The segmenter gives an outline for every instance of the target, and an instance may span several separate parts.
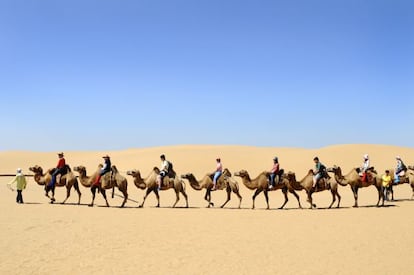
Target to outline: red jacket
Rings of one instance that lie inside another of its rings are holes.
[[[66,159],[62,158],[60,159],[59,160],[57,166],[58,169],[65,167],[66,163],[65,165],[65,160]]]

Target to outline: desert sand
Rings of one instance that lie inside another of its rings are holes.
[[[224,209],[217,208],[225,201],[226,191],[216,191],[211,194],[216,207],[207,209],[203,191],[194,191],[186,181],[190,208],[186,209],[183,197],[175,209],[170,208],[175,200],[175,192],[171,190],[161,192],[161,208],[156,208],[155,194],[151,194],[144,208],[137,208],[145,193],[134,186],[132,178],[126,175],[126,170],[139,169],[144,177],[155,167],[160,165],[159,155],[164,152],[179,175],[191,172],[198,178],[215,169],[215,157],[221,157],[224,166],[234,172],[245,168],[253,178],[260,172],[271,168],[273,156],[278,156],[282,167],[287,171],[295,171],[299,180],[313,167],[313,157],[317,155],[326,166],[340,165],[345,173],[362,163],[362,154],[369,153],[372,165],[381,173],[386,169],[395,167],[395,156],[399,154],[407,165],[414,165],[414,149],[393,146],[371,145],[341,145],[315,149],[232,146],[185,145],[177,146],[135,149],[112,152],[65,152],[66,161],[70,166],[85,165],[91,173],[102,160],[102,154],[109,154],[113,163],[128,180],[129,201],[123,209],[118,208],[123,198],[108,199],[111,207],[107,208],[102,197],[98,194],[93,208],[87,206],[91,199],[91,191],[81,186],[81,205],[76,205],[77,195],[73,190],[67,204],[49,204],[42,187],[28,177],[28,187],[23,193],[25,204],[15,204],[15,194],[6,187],[9,177],[0,177],[1,232],[0,241],[0,274],[414,274],[412,262],[414,242],[414,201],[410,201],[413,189],[406,184],[394,188],[396,201],[386,202],[386,207],[376,208],[377,192],[374,187],[360,189],[359,208],[352,208],[354,200],[350,188],[340,186],[341,204],[340,209],[326,209],[331,201],[331,193],[326,191],[313,195],[318,208],[313,210],[299,209],[295,198],[291,194],[285,210],[276,209],[283,204],[283,196],[280,190],[269,193],[271,210],[265,210],[265,200],[262,194],[256,198],[256,210],[251,210],[253,191],[247,189],[236,176],[243,199],[241,209],[237,209],[238,200],[234,195]],[[31,174],[28,168],[36,164],[49,169],[57,164],[57,152],[0,152],[0,174],[13,173],[20,166],[26,174]],[[56,188],[57,203],[65,198],[65,188]],[[300,191],[301,204],[307,208],[305,192]]]

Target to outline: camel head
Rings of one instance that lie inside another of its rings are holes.
[[[195,176],[191,173],[189,173],[181,175],[181,178],[186,179],[190,179],[190,178]]]
[[[414,166],[410,166],[409,164],[408,169],[413,170],[414,170]]]
[[[222,174],[227,177],[231,177],[232,175],[228,168],[226,168],[224,169]]]
[[[139,170],[133,169],[135,170],[131,170],[127,171],[127,175],[132,176],[134,178],[136,178],[141,179],[141,175]]]
[[[82,175],[86,175],[86,168],[83,166],[77,166],[72,169]]]
[[[249,178],[249,175],[247,171],[246,170],[242,170],[238,172],[236,171],[234,174],[234,175],[242,178]]]
[[[333,167],[327,169],[327,171],[335,174],[335,175],[340,177],[343,178],[341,168],[338,166],[334,165]]]
[[[154,167],[153,170],[156,174],[159,174],[160,173],[160,169],[158,167]]]
[[[119,172],[116,166],[114,165],[112,165],[111,168],[112,173],[119,173]]]
[[[285,175],[289,182],[296,182],[296,176],[294,172],[288,171],[290,172],[285,173]]]
[[[29,170],[33,172],[36,175],[43,175],[43,170],[40,166],[36,165],[32,167],[29,167]]]

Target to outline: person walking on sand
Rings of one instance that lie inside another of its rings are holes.
[[[25,177],[23,173],[21,168],[18,168],[17,171],[15,178],[10,182],[7,184],[9,188],[13,191],[15,190],[10,186],[14,183],[16,183],[16,187],[17,193],[16,202],[20,204],[21,204],[25,203],[23,201],[22,191],[26,188],[27,182]]]
[[[384,200],[388,200],[388,198],[387,194],[390,187],[391,181],[392,181],[391,176],[389,170],[386,170],[384,175],[382,177],[382,185],[384,197]]]
[[[218,158],[216,160],[216,169],[214,173],[213,182],[213,188],[210,190],[215,191],[216,189],[217,181],[222,174],[223,170],[223,166],[222,165],[221,160],[222,159]]]

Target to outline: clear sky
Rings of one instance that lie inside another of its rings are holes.
[[[73,150],[111,150],[181,144],[223,144],[317,148],[333,144],[370,143],[414,147],[414,1],[388,0],[268,0],[130,0],[74,0],[62,1],[0,0],[0,119],[1,125],[0,150],[31,150],[40,151]]]

